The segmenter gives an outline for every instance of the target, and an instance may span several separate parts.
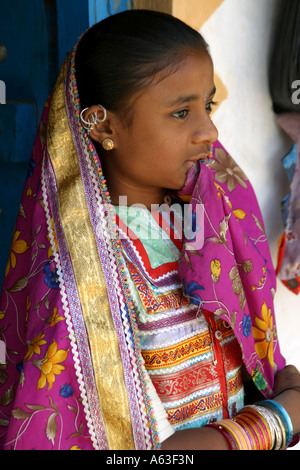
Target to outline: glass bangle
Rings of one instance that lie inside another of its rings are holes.
[[[262,450],[263,448],[262,438],[260,434],[261,433],[260,429],[255,429],[255,422],[245,413],[239,413],[234,419],[242,425],[247,433],[251,436],[252,440],[252,449],[255,450]]]
[[[238,448],[238,450],[251,450],[251,444],[249,439],[247,435],[241,425],[234,421],[229,419],[225,419],[227,420],[222,420],[217,424],[221,425],[231,433],[237,444]]]
[[[254,431],[257,438],[259,442],[259,445],[258,450],[268,450],[269,448],[269,443],[266,429],[264,424],[261,420],[260,416],[256,414],[252,413],[248,411],[243,413],[243,418],[247,420]]]
[[[290,417],[284,408],[281,404],[273,400],[269,400],[267,399],[257,403],[257,405],[268,408],[278,414],[278,415],[281,420],[284,427],[285,433],[286,435],[285,444],[286,448],[290,443],[292,441],[293,435],[293,426]]]
[[[262,450],[271,450],[273,446],[272,438],[270,430],[268,424],[265,419],[263,415],[259,413],[258,408],[257,406],[253,405],[248,405],[243,409],[253,417],[255,421],[256,427],[258,427],[260,431],[260,434],[263,440],[263,446]]]
[[[207,425],[206,426],[206,427],[210,427],[215,429],[219,431],[223,436],[227,442],[230,448],[230,450],[238,450],[238,446],[237,443],[233,437],[230,432],[221,425],[218,423],[211,423]]]
[[[265,417],[266,421],[267,421],[272,434],[273,445],[271,450],[280,450],[282,447],[285,440],[284,436],[285,434],[283,427],[279,427],[279,420],[276,416],[273,411],[265,407],[260,407],[260,411]]]

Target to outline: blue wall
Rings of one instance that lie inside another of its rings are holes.
[[[0,104],[0,289],[8,257],[15,223],[24,184],[33,143],[44,104],[55,83],[61,63],[77,41],[79,36],[91,26],[109,15],[132,8],[132,2],[128,0],[15,0],[1,2],[0,23],[0,44],[4,44],[7,50],[7,56],[0,64],[0,78],[6,85],[6,104]]]

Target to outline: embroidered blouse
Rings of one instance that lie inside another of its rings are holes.
[[[183,287],[178,276],[177,267],[182,242],[179,232],[180,221],[176,219],[175,223],[169,223],[167,213],[163,210],[160,216],[144,208],[130,207],[118,207],[117,211],[124,256],[136,309],[141,351],[145,362],[145,366],[156,392],[158,400],[162,403],[169,423],[174,431],[194,427],[201,427],[225,417],[231,417],[244,406],[244,394],[242,378],[242,357],[240,347],[229,325],[224,321],[192,304],[183,294]],[[162,421],[159,425],[161,442],[172,433],[167,431],[168,426]]]

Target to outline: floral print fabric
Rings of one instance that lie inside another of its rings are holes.
[[[0,339],[6,343],[6,364],[0,365],[0,432],[1,448],[6,449],[66,450],[93,449],[90,435],[82,405],[81,395],[75,374],[70,341],[65,317],[62,307],[56,264],[52,247],[56,244],[54,231],[48,231],[42,188],[42,163],[40,157],[44,146],[48,107],[46,106],[35,145],[27,176],[24,193],[20,207],[5,276],[0,303]],[[53,240],[53,246],[50,242],[50,234]]]
[[[267,396],[271,395],[276,371],[284,367],[285,362],[280,352],[274,316],[273,298],[276,286],[276,277],[272,263],[262,218],[253,189],[246,176],[236,163],[218,141],[214,146],[212,160],[208,166],[203,163],[190,171],[185,188],[181,191],[180,196],[186,201],[190,195],[192,211],[196,213],[198,204],[202,205],[204,212],[203,226],[197,228],[202,231],[204,242],[202,248],[193,248],[196,240],[185,240],[178,270],[185,287],[185,293],[189,299],[201,308],[205,309],[226,320],[233,329],[242,349],[244,362],[256,385]]]

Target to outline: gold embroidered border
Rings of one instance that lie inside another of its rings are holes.
[[[70,131],[65,107],[64,86],[64,81],[66,74],[67,62],[66,60],[56,86],[50,109],[47,140],[49,153],[56,176],[61,220],[74,271],[83,314],[88,333],[96,383],[109,446],[113,450],[121,449],[125,450],[134,449],[127,392],[124,380],[122,362],[119,350],[117,337],[110,311],[104,278],[99,258],[95,239],[87,208],[77,155]]]
[[[149,371],[172,367],[176,366],[188,360],[211,351],[211,339],[208,331],[197,336],[168,347],[159,349],[147,351],[143,350],[142,354],[145,361],[145,367]]]
[[[205,332],[193,337],[172,345],[168,347],[148,350],[143,350],[142,354],[145,361],[145,367],[149,371],[172,367],[176,366],[188,360],[203,354],[206,354],[212,350],[211,341],[209,330],[205,331]],[[216,327],[222,334],[222,339],[230,337],[233,333],[231,328],[225,328],[223,320],[217,320]]]

